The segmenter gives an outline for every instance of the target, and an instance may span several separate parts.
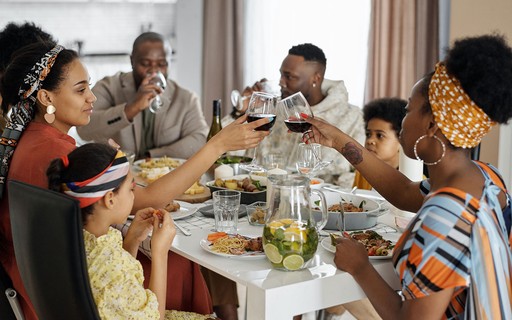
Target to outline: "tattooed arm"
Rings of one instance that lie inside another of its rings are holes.
[[[312,132],[304,134],[303,138],[304,142],[315,142],[335,149],[339,152],[355,167],[378,192],[392,204],[400,209],[413,212],[417,212],[423,203],[424,198],[420,191],[419,182],[413,182],[400,172],[376,157],[355,140],[337,128],[324,121],[314,118],[307,118],[307,121],[312,124]]]

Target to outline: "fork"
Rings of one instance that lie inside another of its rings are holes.
[[[190,231],[184,227],[175,222],[175,226],[186,236],[190,236],[192,235]]]
[[[340,204],[340,214],[339,218],[337,222],[338,228],[339,229],[342,236],[344,236],[346,230],[345,221],[345,214],[343,206],[343,202],[342,201]],[[341,219],[341,224],[340,222]],[[343,201],[343,199],[341,200]]]

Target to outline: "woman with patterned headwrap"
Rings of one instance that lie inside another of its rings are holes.
[[[397,170],[385,164],[352,139],[334,127],[318,119],[309,119],[314,131],[304,135],[304,141],[315,141],[338,150],[352,163],[380,194],[400,209],[418,212],[396,245],[393,260],[402,285],[401,295],[396,294],[373,268],[360,244],[350,239],[340,239],[336,247],[335,262],[338,268],[350,273],[362,288],[381,317],[387,319],[512,319],[512,243],[510,217],[511,198],[501,177],[493,166],[470,160],[470,149],[478,145],[485,134],[497,123],[506,123],[512,116],[512,50],[500,35],[486,35],[457,41],[449,51],[446,60],[437,64],[434,73],[423,78],[413,87],[400,134],[400,142],[406,155],[424,162],[428,169],[430,178],[421,182],[412,182]]]
[[[46,188],[48,184],[45,172],[51,160],[67,154],[75,148],[75,140],[66,134],[72,126],[88,125],[96,98],[90,90],[88,73],[75,52],[47,43],[39,43],[26,47],[14,57],[1,80],[0,91],[3,98],[2,105],[4,112],[11,108],[11,115],[0,141],[0,259],[20,297],[20,303],[27,319],[37,319],[21,281],[14,255],[7,197],[6,180],[13,179]],[[177,170],[173,171],[145,188],[134,188],[135,198],[133,212],[146,207],[163,208],[169,201],[181,194],[209,168],[217,158],[227,151],[243,149],[256,146],[268,133],[263,131],[253,131],[257,126],[264,124],[268,121],[259,121],[243,124],[245,118],[227,127],[214,137],[199,151]],[[171,252],[173,263],[169,264],[168,275],[177,275],[176,279],[171,277],[167,299],[167,309],[189,310],[206,314],[211,312],[211,302],[208,292],[197,265],[182,257]],[[139,235],[131,233],[124,238],[124,247],[135,253],[140,242]],[[140,259],[145,269],[150,268],[150,261],[146,257]]]

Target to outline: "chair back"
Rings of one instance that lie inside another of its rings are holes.
[[[10,216],[15,253],[22,280],[40,320],[53,319],[100,319],[92,294],[88,275],[83,236],[81,212],[77,201],[63,194],[34,186],[18,181],[8,181],[8,189]]]
[[[13,286],[12,287],[12,282],[9,276],[6,272],[1,264],[0,265],[0,319],[7,320],[16,320],[15,314],[7,296],[8,290],[12,290]]]

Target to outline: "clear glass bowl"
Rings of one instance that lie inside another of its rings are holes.
[[[247,206],[247,212],[249,223],[256,226],[261,226],[265,225],[265,220],[268,209],[267,203],[263,201],[257,201]]]

